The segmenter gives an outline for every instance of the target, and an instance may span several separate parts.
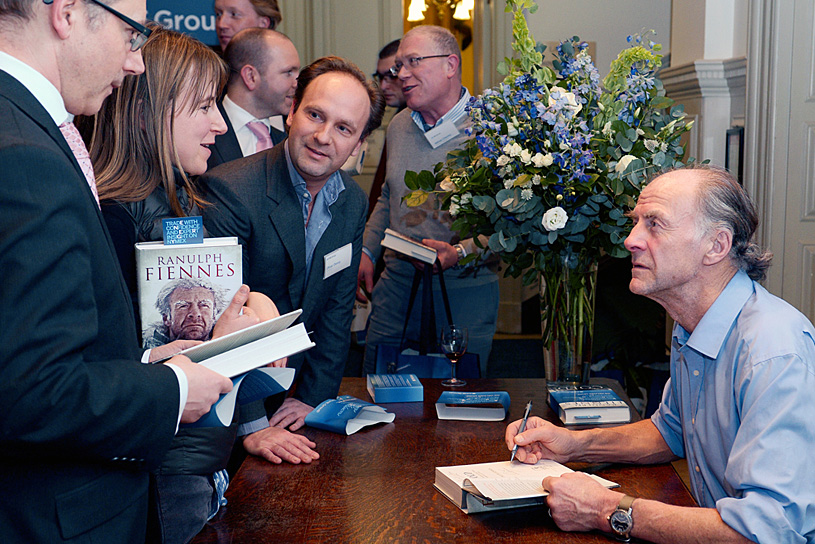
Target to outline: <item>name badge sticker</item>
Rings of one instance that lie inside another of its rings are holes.
[[[460,133],[453,122],[445,121],[424,134],[426,139],[434,149],[450,140]]]
[[[352,244],[348,242],[348,244],[324,256],[324,280],[337,273],[347,268],[351,265],[352,255]]]

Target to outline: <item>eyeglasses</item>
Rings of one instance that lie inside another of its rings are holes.
[[[408,67],[412,69],[417,67],[422,60],[433,58],[438,58],[447,57],[451,54],[438,54],[436,55],[432,55],[415,57],[411,57],[407,59],[407,63]],[[390,68],[390,72],[393,77],[398,77],[399,72],[404,65],[401,61],[396,61],[394,65]]]
[[[138,34],[133,37],[130,41],[132,52],[138,51],[146,42],[152,32],[152,30],[148,28],[98,0],[91,0],[91,1],[109,12],[133,28]]]
[[[386,71],[381,73],[379,72],[372,73],[372,77],[380,84],[384,80],[391,82],[397,80],[397,76],[392,72],[393,68],[391,67]]]

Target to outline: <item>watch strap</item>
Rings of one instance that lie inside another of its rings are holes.
[[[619,504],[617,508],[619,510],[629,511],[635,499],[635,497],[624,495]]]

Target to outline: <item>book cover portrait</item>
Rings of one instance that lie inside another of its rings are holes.
[[[208,340],[215,323],[241,285],[242,277],[241,247],[235,238],[210,238],[199,244],[168,246],[158,241],[136,244],[139,302],[143,348],[151,348],[179,339]]]

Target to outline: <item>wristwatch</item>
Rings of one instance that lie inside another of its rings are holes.
[[[457,260],[459,261],[465,257],[466,257],[467,253],[462,244],[458,243],[453,246],[455,248],[457,255]]]
[[[616,509],[607,518],[609,522],[611,530],[617,540],[624,542],[630,542],[630,532],[633,527],[632,504],[636,498],[626,495],[624,495]]]

